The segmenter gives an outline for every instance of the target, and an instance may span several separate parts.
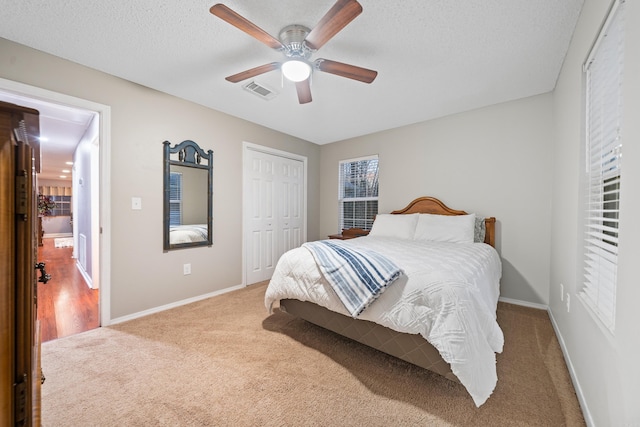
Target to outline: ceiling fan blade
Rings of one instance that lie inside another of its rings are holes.
[[[360,81],[365,83],[369,83],[373,82],[377,75],[377,71],[372,70],[347,64],[325,59],[318,59],[315,63],[318,70],[340,76]]]
[[[286,47],[278,40],[254,24],[224,5],[219,3],[210,8],[210,13],[216,16],[251,36],[270,47],[278,50]]]
[[[306,37],[305,43],[310,49],[317,50],[354,19],[362,12],[362,6],[355,0],[338,0]]]
[[[280,68],[280,63],[276,62],[271,62],[273,63],[266,64],[247,70],[241,72],[224,78],[229,82],[236,83],[258,75]]]
[[[300,104],[308,103],[312,101],[310,86],[310,79],[308,78],[304,80],[295,83],[299,101]]]

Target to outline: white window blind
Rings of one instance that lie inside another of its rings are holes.
[[[169,201],[169,225],[182,225],[182,177],[183,179],[182,173],[174,172],[170,172]]]
[[[51,216],[71,216],[71,196],[50,196],[53,202],[55,202],[56,207],[52,210]]]
[[[39,194],[50,198],[56,205],[54,209],[50,212],[50,216],[71,216],[71,207],[72,187],[44,186],[39,186],[38,188]]]
[[[39,193],[46,196],[72,196],[72,187],[46,186],[39,186]]]
[[[370,230],[374,219],[378,212],[378,155],[369,157],[347,160],[339,162],[339,189],[340,223],[342,230],[355,227]]]
[[[620,194],[622,147],[622,139],[620,134],[622,110],[622,89],[624,42],[623,11],[624,1],[615,2],[584,66],[586,87],[586,195],[584,239],[584,282],[581,292],[582,298],[609,330],[613,332],[615,328],[615,318]]]

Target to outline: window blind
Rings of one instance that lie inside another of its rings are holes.
[[[584,247],[584,284],[581,291],[582,298],[609,330],[613,332],[615,328],[616,287],[617,279],[618,237],[622,151],[621,123],[622,109],[622,87],[624,47],[623,8],[624,1],[619,1],[614,4],[584,67],[586,75],[586,167],[587,189],[585,210]]]
[[[182,173],[172,172],[170,173],[169,200],[169,225],[182,225]]]
[[[367,157],[342,161],[339,164],[339,189],[340,223],[342,229],[355,227],[370,230],[374,219],[378,212],[378,156]]]
[[[46,186],[39,186],[38,189],[40,194],[47,196],[72,196],[72,187]]]
[[[50,212],[49,216],[71,216],[71,205],[72,187],[47,186],[43,185],[38,187],[39,194],[45,196],[50,197],[55,204],[55,208]]]

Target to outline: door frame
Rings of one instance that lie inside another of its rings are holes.
[[[6,79],[0,78],[0,89],[20,95],[50,102],[66,105],[71,107],[93,111],[99,114],[99,160],[100,164],[99,177],[99,211],[100,223],[98,224],[100,237],[99,241],[99,277],[100,289],[99,298],[100,326],[107,326],[111,323],[110,296],[110,282],[111,262],[110,258],[111,240],[111,214],[110,201],[108,197],[111,192],[110,177],[111,152],[110,147],[111,121],[110,106],[33,86]]]
[[[299,161],[303,162],[303,181],[304,179],[302,202],[302,210],[303,220],[301,241],[307,242],[307,183],[308,157],[277,149],[243,141],[242,164],[242,189],[243,187],[242,199],[242,285],[246,287],[247,283],[246,274],[248,250],[246,243],[247,239],[249,216],[249,209],[246,208],[249,204],[249,197],[250,181],[248,178],[248,170],[246,161],[250,151],[259,152],[270,155],[283,158]]]

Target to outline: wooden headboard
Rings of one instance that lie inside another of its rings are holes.
[[[431,197],[419,197],[411,202],[403,209],[392,211],[391,214],[401,214],[424,213],[443,215],[467,215],[465,211],[451,209],[438,199]],[[495,247],[495,227],[496,217],[485,218],[485,224],[486,230],[484,243],[488,244]]]

